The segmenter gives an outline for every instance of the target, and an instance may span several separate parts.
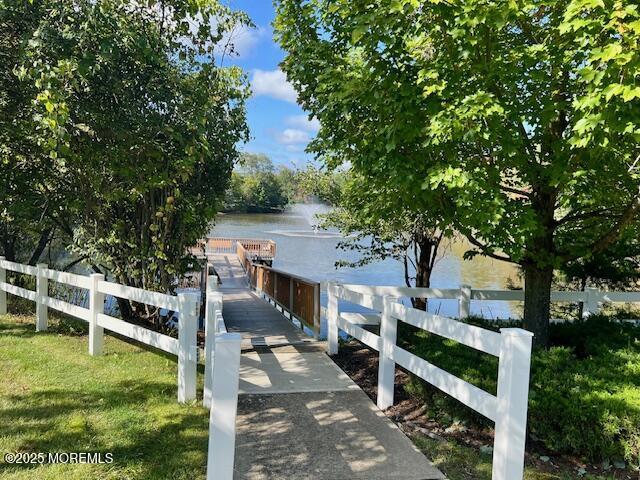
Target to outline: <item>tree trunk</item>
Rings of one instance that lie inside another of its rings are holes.
[[[416,272],[415,287],[420,288],[430,288],[430,280],[433,269],[442,237],[441,235],[436,235],[430,232],[427,233],[420,235],[415,239],[415,245],[418,247],[415,256]],[[413,298],[412,301],[414,308],[426,311],[428,306],[427,298]]]
[[[545,267],[540,267],[532,264],[524,266],[525,280],[525,295],[524,318],[523,327],[528,330],[534,333],[534,344],[545,348],[548,347],[549,337],[550,303],[550,297],[553,274],[553,269],[551,266]]]
[[[586,275],[583,275],[581,279],[580,280],[580,291],[584,292],[586,288],[588,279]],[[584,313],[584,302],[579,302],[578,316],[577,320],[579,321],[583,319]]]
[[[433,245],[433,240],[423,238],[419,245],[418,244],[419,250],[416,260],[416,273],[415,288],[430,288],[431,264],[431,258],[433,253],[433,249],[438,247]],[[427,309],[427,299],[423,298],[414,298],[414,308],[426,311]]]
[[[39,240],[28,262],[28,265],[36,265],[50,240],[51,236],[52,230],[51,228],[45,228],[41,233]]]

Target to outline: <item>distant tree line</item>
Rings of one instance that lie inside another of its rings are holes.
[[[264,154],[242,153],[239,164],[232,174],[229,187],[226,192],[223,208],[225,212],[264,213],[280,213],[291,203],[319,202],[334,205],[338,202],[346,179],[346,174],[342,172],[324,172],[310,165],[303,169],[294,169],[284,166],[275,166],[270,158]]]

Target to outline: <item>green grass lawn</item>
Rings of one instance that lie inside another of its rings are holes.
[[[0,478],[5,479],[191,479],[204,478],[208,438],[208,411],[199,404],[181,405],[177,404],[177,365],[174,358],[141,349],[109,336],[105,337],[105,356],[89,357],[87,336],[70,333],[69,324],[53,322],[50,331],[36,334],[33,317],[4,316],[0,321]],[[114,463],[91,465],[6,465],[4,455],[8,452],[112,452]]]

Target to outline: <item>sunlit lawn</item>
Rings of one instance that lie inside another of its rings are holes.
[[[208,436],[207,411],[198,404],[179,405],[176,400],[177,366],[173,358],[146,351],[109,336],[105,340],[105,355],[101,357],[88,356],[87,336],[56,333],[63,327],[53,327],[49,332],[35,334],[33,317],[4,316],[0,319],[0,477],[4,479],[176,479],[204,478]],[[6,465],[3,456],[8,452],[112,452],[114,463],[91,465]]]

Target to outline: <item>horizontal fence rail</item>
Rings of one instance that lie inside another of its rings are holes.
[[[496,423],[495,428],[492,480],[515,480],[523,478],[528,394],[532,341],[532,334],[522,329],[504,328],[499,333],[413,308],[397,303],[397,297],[410,296],[430,297],[435,290],[443,298],[450,296],[467,301],[471,299],[470,288],[465,286],[458,291],[431,289],[407,290],[403,288],[343,285],[327,283],[328,303],[326,311],[328,331],[327,352],[332,355],[338,352],[339,329],[379,352],[378,390],[377,401],[379,409],[386,409],[394,403],[395,368],[397,364]],[[424,330],[499,358],[497,395],[493,395],[398,346],[397,341],[398,320]],[[380,311],[380,331],[378,336],[356,324],[364,315],[340,313],[339,299]]]
[[[237,244],[236,249],[237,256],[246,273],[249,284],[252,288],[264,296],[284,313],[288,314],[290,318],[298,320],[302,326],[310,329],[316,337],[320,335],[321,321],[321,305],[320,301],[321,289],[321,283],[253,262],[248,252],[242,244]]]
[[[0,256],[0,314],[7,314],[7,293],[36,302],[36,331],[45,331],[48,327],[48,308],[52,309],[89,323],[89,353],[94,356],[103,354],[104,329],[172,354],[178,356],[178,400],[183,403],[196,398],[197,340],[197,309],[199,297],[187,294],[175,296],[158,293],[105,281],[103,274],[96,274],[86,276],[49,269],[47,265],[41,263],[35,267],[7,261]],[[106,295],[122,298],[179,312],[178,339],[154,331],[104,314],[104,306]],[[89,308],[67,302],[49,295],[49,281],[87,291],[89,295]],[[7,282],[7,271],[35,277],[36,291],[13,285]]]
[[[101,280],[98,284],[98,289],[100,293],[110,295],[144,304],[152,305],[172,311],[179,311],[179,301],[178,297],[128,286]]]
[[[463,285],[457,289],[419,288],[411,287],[377,286],[344,284],[345,300],[351,302],[350,298],[355,298],[354,293],[367,296],[369,299],[360,299],[353,302],[381,312],[381,297],[386,296],[397,298],[417,298],[447,300],[457,300],[459,305],[459,318],[467,318],[470,313],[471,301],[524,301],[524,290],[475,289],[467,285]],[[616,292],[602,291],[597,288],[588,287],[583,291],[552,291],[550,295],[551,302],[558,303],[583,303],[583,316],[587,317],[600,311],[602,304],[609,303],[640,303],[640,292]]]
[[[98,314],[97,322],[98,326],[124,336],[177,356],[179,352],[180,348],[178,340],[174,338],[131,323],[125,322],[119,319],[103,314]]]
[[[181,294],[174,296],[108,282],[102,274],[85,276],[48,269],[46,265],[29,266],[7,261],[0,256],[0,315],[7,313],[7,293],[36,302],[36,327],[39,332],[47,329],[47,308],[51,308],[89,323],[89,354],[102,355],[104,329],[174,355],[178,357],[178,402],[187,402],[195,399],[198,354],[197,343],[197,310],[200,297],[196,294]],[[222,313],[223,302],[222,295],[216,291],[218,282],[216,276],[208,276],[207,283],[205,315],[205,380],[203,404],[210,409],[207,480],[232,480],[233,475],[235,444],[235,427],[239,381],[241,338],[239,334],[227,332]],[[105,314],[104,305],[106,294],[162,308],[180,313],[177,339]],[[89,290],[89,309],[48,296],[48,280],[72,287]],[[7,283],[7,271],[33,276],[36,280],[36,292]]]

